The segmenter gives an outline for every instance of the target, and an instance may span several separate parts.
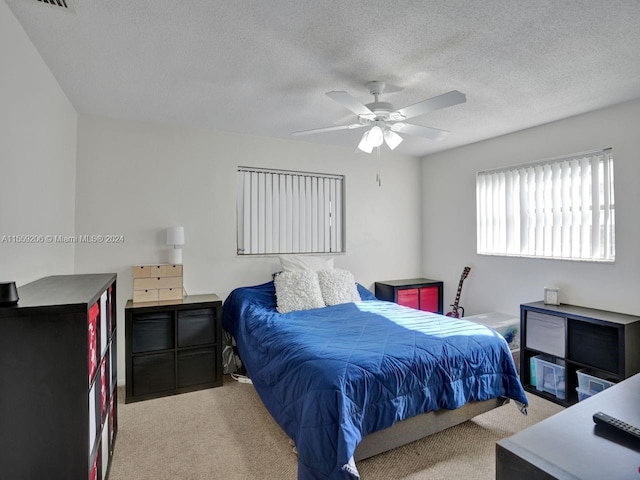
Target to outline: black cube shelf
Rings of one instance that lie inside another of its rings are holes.
[[[207,388],[222,386],[222,350],[221,301],[216,294],[186,296],[182,300],[138,303],[128,300],[125,310],[126,362],[126,403]]]

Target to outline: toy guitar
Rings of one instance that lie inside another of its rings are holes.
[[[470,272],[471,268],[469,267],[465,267],[461,276],[454,304],[451,304],[452,310],[445,315],[447,316],[457,318],[464,317],[464,307],[459,306],[459,302],[463,283],[468,276]],[[461,309],[462,313],[459,313]]]

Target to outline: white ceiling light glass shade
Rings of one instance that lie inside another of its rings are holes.
[[[382,145],[384,138],[382,129],[378,126],[373,126],[369,132],[368,140],[373,147],[378,147]]]
[[[371,153],[374,147],[378,147],[383,144],[384,139],[384,135],[382,129],[378,126],[374,126],[369,130],[364,133],[357,148],[366,153]]]
[[[369,133],[371,131],[366,131],[363,135],[360,142],[357,148],[366,153],[371,153],[373,149],[373,145],[368,141]]]
[[[386,130],[384,133],[384,139],[386,143],[391,150],[393,150],[404,140],[401,136],[394,132],[390,130]]]

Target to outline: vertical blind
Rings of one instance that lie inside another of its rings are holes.
[[[344,176],[238,167],[237,226],[237,255],[293,253],[334,253],[343,251],[343,196]]]
[[[477,250],[479,254],[490,254],[601,261],[613,261],[615,257],[615,233],[613,173],[613,160],[611,149],[590,152],[477,173],[476,181],[477,229]]]

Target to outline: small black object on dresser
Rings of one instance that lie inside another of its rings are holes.
[[[4,282],[0,283],[0,307],[6,307],[13,306],[17,305],[19,298],[17,290],[16,283],[12,281],[13,282]]]
[[[185,296],[182,300],[136,303],[129,299],[125,308],[126,364],[126,403],[207,388],[221,386],[223,382],[222,375],[222,350],[221,301],[216,294]]]
[[[602,412],[595,412],[592,418],[594,422],[597,426],[601,426],[611,430],[611,432],[616,432],[626,436],[630,439],[634,441],[640,440],[640,428],[613,417]]]
[[[116,300],[116,274],[89,274],[52,276],[19,287],[19,305],[0,309],[0,477],[10,479],[104,479],[108,475],[117,431]]]

